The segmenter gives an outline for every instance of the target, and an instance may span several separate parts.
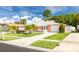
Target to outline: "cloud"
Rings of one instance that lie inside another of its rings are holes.
[[[21,18],[17,15],[16,15],[11,18],[15,19],[17,19]]]
[[[14,19],[10,19],[9,21],[8,17],[2,17],[4,18],[0,18],[0,23],[14,23],[15,22]]]
[[[41,21],[42,19],[43,18],[35,17],[31,20],[34,21]]]
[[[48,6],[44,8],[47,9],[48,9],[52,11],[52,13],[55,13],[59,11],[62,11],[62,8],[58,6]]]
[[[28,11],[20,11],[20,14],[24,16],[25,15],[31,16],[35,16],[35,14]]]
[[[15,22],[19,22],[20,21],[20,17],[17,15],[13,16],[12,18]]]
[[[21,19],[27,19],[32,17],[30,16],[25,16],[21,17]]]
[[[1,7],[0,8],[1,8],[8,11],[12,11],[13,10],[12,6],[3,6]]]

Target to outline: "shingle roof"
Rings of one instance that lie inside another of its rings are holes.
[[[30,23],[28,24],[35,24],[37,26],[46,26],[50,24],[50,25],[55,24],[60,24],[53,21],[33,21]]]
[[[8,24],[6,25],[13,26],[25,26],[27,25],[21,24]]]

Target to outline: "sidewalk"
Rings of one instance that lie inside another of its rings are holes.
[[[46,34],[42,34],[30,37],[26,38],[19,39],[10,41],[0,41],[1,43],[5,43],[13,45],[20,46],[28,48],[35,48],[29,45],[32,44],[34,41],[41,40],[46,37],[57,33],[44,33]]]
[[[0,41],[0,42],[4,43],[18,46],[27,48],[32,49],[44,51],[47,51],[52,52],[50,51],[55,52],[79,52],[79,33],[72,33],[66,37],[63,41],[59,41],[53,40],[51,41],[60,42],[59,46],[55,47],[57,48],[51,49],[42,48],[38,47],[31,46],[29,45],[35,41],[39,40],[43,40],[42,39],[53,34],[56,34],[54,33],[45,33],[47,34],[43,34],[39,35],[26,38],[19,39],[10,41]],[[46,41],[50,41],[52,40],[48,40]]]
[[[52,51],[61,52],[79,52],[79,33],[72,33],[63,40],[67,42],[61,42],[60,45],[61,46],[59,46],[52,50]]]

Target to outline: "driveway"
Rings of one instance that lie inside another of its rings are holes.
[[[0,41],[1,42],[0,45],[1,45],[1,43],[4,43],[5,45],[8,44],[7,47],[5,49],[8,48],[10,50],[9,48],[11,48],[11,46],[8,46],[8,45],[14,45],[15,46],[25,47],[27,51],[29,51],[29,49],[32,49],[33,47],[32,48],[30,47],[30,44],[32,44],[34,41],[40,40],[48,36],[52,35],[57,33],[44,33],[45,34],[37,35],[37,36],[28,37],[28,38],[22,38],[22,39],[12,40],[12,41]],[[0,47],[0,49],[4,49]],[[5,43],[7,43],[5,44]],[[28,47],[26,48],[26,47]],[[29,48],[27,49],[27,48]],[[17,50],[16,51],[17,51]]]
[[[67,36],[67,37],[63,40],[67,42],[61,42],[59,46],[52,50],[52,51],[63,52],[79,52],[79,33],[71,33],[71,34]]]

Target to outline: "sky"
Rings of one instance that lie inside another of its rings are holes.
[[[33,19],[42,18],[43,11],[46,9],[52,10],[51,11],[53,16],[55,16],[63,14],[71,13],[75,12],[78,13],[79,11],[79,6],[0,6],[0,18],[7,19],[8,18],[12,19],[13,18],[18,18],[19,19],[21,17],[25,17],[29,19],[32,19],[35,18]]]

